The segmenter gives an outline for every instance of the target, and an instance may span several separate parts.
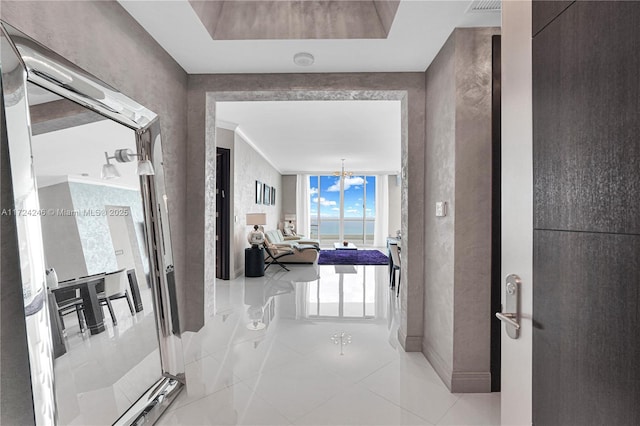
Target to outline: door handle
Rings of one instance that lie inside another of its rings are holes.
[[[519,336],[520,322],[520,288],[521,282],[520,277],[514,274],[511,274],[506,277],[506,281],[505,292],[506,290],[505,307],[507,312],[499,312],[495,314],[497,318],[505,324],[507,335],[513,339],[517,339]]]
[[[517,330],[521,329],[520,328],[520,324],[514,319],[517,318],[517,317],[515,313],[496,313],[495,316],[500,320],[510,325],[516,329]]]

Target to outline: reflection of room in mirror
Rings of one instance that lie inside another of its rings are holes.
[[[32,128],[32,153],[40,203],[42,231],[46,266],[55,270],[60,284],[53,292],[55,303],[51,308],[58,312],[60,321],[52,325],[61,337],[54,365],[59,424],[111,424],[135,402],[159,377],[161,370],[151,289],[148,283],[149,264],[145,247],[144,215],[136,160],[128,162],[111,161],[120,176],[116,179],[102,180],[102,169],[106,162],[105,155],[112,157],[118,149],[128,149],[136,153],[135,131],[31,84],[28,91]],[[87,306],[88,300],[83,293],[95,292],[98,306]]]

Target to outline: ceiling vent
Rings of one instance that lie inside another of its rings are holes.
[[[499,12],[501,9],[501,0],[473,0],[467,9],[467,13],[492,12]]]

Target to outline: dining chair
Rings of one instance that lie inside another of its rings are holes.
[[[57,311],[62,325],[62,330],[65,330],[64,315],[74,312],[76,313],[81,333],[85,331],[85,322],[83,312],[83,300],[79,294],[79,290],[73,289],[74,290],[62,291],[57,291],[54,296],[57,307]]]
[[[104,291],[98,294],[98,299],[101,306],[107,306],[114,325],[117,325],[117,321],[111,302],[115,300],[124,298],[127,302],[132,316],[135,315],[133,306],[129,298],[127,286],[128,282],[128,278],[126,273],[126,269],[122,269],[112,273],[106,274],[104,278]]]
[[[391,285],[392,289],[395,285],[397,288],[397,297],[400,291],[401,273],[401,265],[400,261],[399,248],[397,244],[389,244],[389,248],[392,259],[391,281]],[[398,280],[396,286],[396,271],[398,271]]]

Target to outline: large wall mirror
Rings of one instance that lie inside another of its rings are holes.
[[[3,127],[7,130],[2,149],[8,149],[13,195],[13,208],[5,212],[15,224],[24,309],[29,356],[35,424],[141,424],[154,422],[183,386],[184,372],[176,307],[173,262],[164,178],[159,118],[156,114],[42,46],[10,26],[2,22],[1,64],[2,68]]]

